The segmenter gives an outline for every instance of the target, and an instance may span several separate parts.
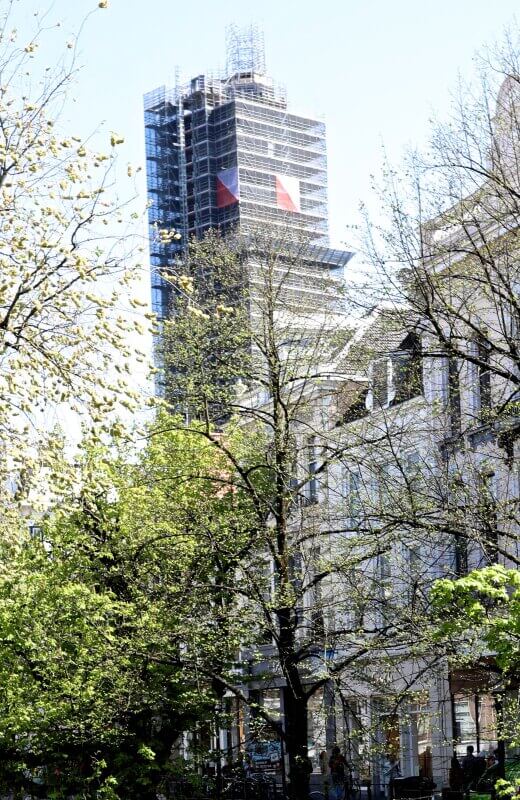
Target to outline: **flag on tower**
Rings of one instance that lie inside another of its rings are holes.
[[[223,208],[231,205],[239,201],[239,192],[238,167],[231,167],[217,173],[216,182],[216,202],[217,208]]]
[[[276,189],[276,204],[278,208],[294,212],[301,212],[300,195],[300,181],[296,178],[285,175],[275,175]]]

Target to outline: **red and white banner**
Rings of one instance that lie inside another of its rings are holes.
[[[216,182],[216,202],[217,208],[223,208],[229,206],[238,202],[240,198],[238,174],[238,167],[231,167],[217,173]]]
[[[278,208],[293,212],[301,212],[300,195],[300,184],[299,179],[285,175],[275,175],[276,189],[276,203]]]

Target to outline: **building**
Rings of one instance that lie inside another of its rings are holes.
[[[446,653],[433,649],[410,652],[415,620],[428,620],[429,592],[436,579],[460,576],[495,562],[509,566],[519,563],[518,477],[519,439],[504,441],[502,431],[518,430],[518,417],[487,421],[486,407],[498,407],[507,389],[498,374],[482,378],[469,362],[460,364],[455,385],[449,359],[441,356],[423,320],[407,310],[378,308],[359,324],[330,371],[331,376],[311,398],[310,421],[298,426],[297,482],[301,484],[293,518],[294,543],[299,552],[298,582],[309,587],[299,598],[298,642],[314,656],[301,666],[304,683],[308,689],[329,670],[331,678],[309,700],[307,717],[309,750],[317,782],[320,771],[319,755],[338,743],[359,778],[369,782],[374,797],[388,797],[388,758],[399,762],[402,777],[432,779],[439,790],[448,786],[450,763],[454,750],[461,759],[470,745],[482,760],[501,746],[498,721],[501,677],[491,653],[485,651],[476,663],[449,669]],[[275,650],[270,643],[245,656],[248,680],[245,689],[259,703],[283,716],[284,686]],[[247,712],[241,736],[233,729],[223,735],[223,748],[251,747]],[[340,564],[349,548],[368,553],[354,568],[331,570],[330,564]],[[341,673],[333,670],[362,641],[369,652]],[[343,453],[316,476],[322,451]],[[383,633],[394,622],[406,633],[395,641]],[[439,515],[433,524],[423,520],[434,507]],[[454,436],[454,394],[457,399],[456,432]],[[505,751],[510,759],[517,753],[513,746]],[[329,568],[330,577],[316,579]],[[450,507],[442,504],[450,492]]]
[[[343,268],[352,254],[329,249],[327,193],[327,159],[324,121],[296,113],[289,108],[284,88],[276,84],[266,72],[263,36],[255,26],[244,30],[231,26],[227,32],[227,63],[225,76],[198,75],[185,85],[178,84],[173,90],[163,86],[145,95],[146,160],[149,207],[152,307],[160,319],[169,314],[172,287],[160,277],[184,251],[191,236],[199,237],[210,229],[218,229],[225,234],[232,232],[244,237],[256,230],[268,231],[273,239],[305,241],[318,246],[313,256],[317,271]],[[181,235],[173,240],[159,232],[174,229]]]

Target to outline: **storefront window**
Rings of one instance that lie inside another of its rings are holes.
[[[467,693],[453,693],[453,706],[456,746],[457,755],[464,756],[468,746],[473,746],[475,753],[488,753],[497,747],[497,724],[494,698],[489,694]]]

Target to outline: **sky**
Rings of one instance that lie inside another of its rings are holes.
[[[407,145],[426,141],[429,118],[447,113],[450,95],[460,74],[469,78],[474,74],[473,54],[500,38],[520,10],[520,0],[328,0],[264,0],[257,2],[230,0],[109,0],[109,7],[90,16],[81,36],[79,63],[84,66],[78,77],[76,101],[68,110],[71,127],[85,135],[101,126],[126,136],[120,157],[136,164],[144,164],[144,141],[142,115],[142,93],[162,84],[174,83],[176,67],[186,78],[225,66],[225,28],[231,23],[260,25],[265,33],[267,68],[274,78],[286,85],[290,105],[296,110],[323,115],[327,123],[331,236],[335,246],[350,241],[349,225],[355,224],[360,200],[370,199],[371,175],[379,172],[382,144],[396,160]],[[47,6],[40,0],[19,0],[24,9],[51,7],[50,19],[61,19],[64,41],[89,11],[97,8],[97,0],[55,0]]]

